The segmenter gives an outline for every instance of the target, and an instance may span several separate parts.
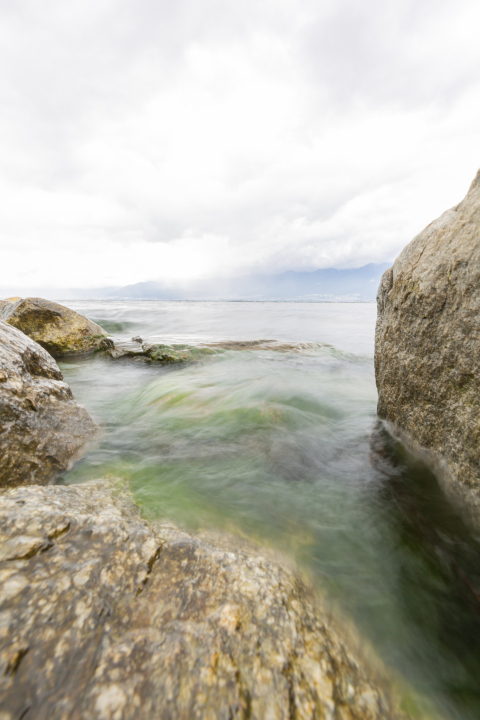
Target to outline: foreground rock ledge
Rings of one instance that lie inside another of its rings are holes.
[[[76,312],[60,304],[40,298],[27,298],[12,302],[8,302],[0,305],[0,318],[21,331],[43,347],[55,358],[60,358],[64,356],[89,353],[97,349],[107,334],[100,326]]]
[[[99,430],[84,408],[77,404],[55,361],[44,349],[18,330],[0,320],[0,487],[24,484],[40,484],[50,482],[59,471],[66,470],[88,441]]]
[[[416,447],[429,451],[429,456],[438,466],[450,492],[471,503],[477,514],[480,485],[480,170],[464,200],[432,223],[409,244],[383,276],[377,297],[378,309],[375,344],[375,370],[379,395],[378,414]],[[475,493],[465,492],[462,488],[474,489]]]
[[[22,487],[0,495],[0,688],[2,720],[68,720],[75,718],[94,720],[173,720],[250,718],[257,720],[332,718],[338,720],[404,718],[382,687],[382,680],[342,639],[328,614],[316,605],[313,596],[291,571],[249,551],[224,549],[165,525],[151,526],[141,519],[127,494],[104,480],[78,486]]]

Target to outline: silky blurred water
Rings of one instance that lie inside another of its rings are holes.
[[[432,473],[388,436],[376,419],[376,393],[373,368],[373,348],[376,307],[372,304],[237,303],[84,301],[66,303],[123,339],[136,335],[180,342],[269,339],[312,344],[307,350],[224,352],[195,365],[162,367],[97,357],[61,363],[62,370],[76,397],[103,428],[103,438],[61,481],[69,483],[110,475],[125,477],[146,516],[165,516],[185,526],[241,533],[292,555],[356,624],[386,663],[417,690],[426,703],[433,703],[435,718],[480,718],[480,543],[445,499]]]

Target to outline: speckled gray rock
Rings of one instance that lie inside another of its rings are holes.
[[[377,297],[378,307],[375,346],[375,370],[379,395],[378,412],[391,426],[419,449],[426,449],[428,455],[437,465],[448,490],[476,504],[480,486],[480,170],[464,200],[432,223],[409,244],[383,276]]]
[[[0,320],[0,487],[49,482],[60,471],[66,469],[88,440],[99,430],[84,408],[77,404],[55,361],[44,349],[18,330]]]
[[[106,331],[92,321],[72,310],[58,303],[40,298],[33,298],[29,297],[12,302],[0,307],[0,318],[30,337],[48,351],[53,357],[58,358],[68,355],[74,355],[90,353],[97,349],[102,341],[107,335]]]
[[[111,482],[98,481],[79,486],[14,488],[0,497],[0,691],[2,699],[1,720],[33,719],[38,720],[190,720],[197,718],[208,720],[282,720],[296,719],[380,720],[405,718],[383,686],[383,677],[353,650],[312,594],[292,571],[248,549],[225,547],[182,532],[169,525],[150,525],[139,517],[127,494]]]

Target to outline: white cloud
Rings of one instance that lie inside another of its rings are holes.
[[[0,8],[0,168],[2,258],[0,284],[10,286],[93,286],[226,274],[354,266],[390,260],[425,224],[462,198],[480,163],[480,54],[477,37],[480,7],[472,0],[456,3],[405,0],[281,1],[160,0],[48,1],[40,4],[21,0]]]

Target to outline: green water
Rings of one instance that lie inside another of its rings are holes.
[[[227,529],[290,553],[355,623],[386,663],[437,708],[440,718],[480,718],[480,582],[480,544],[445,499],[433,475],[387,435],[376,419],[376,393],[371,352],[347,352],[321,344],[314,349],[291,352],[226,352],[197,365],[161,368],[99,358],[62,364],[62,369],[75,394],[104,429],[102,440],[62,481],[70,483],[112,474],[127,479],[146,517],[164,516],[191,529]],[[323,340],[364,350],[373,324],[367,310],[339,310],[335,322],[303,339]],[[346,327],[356,326],[358,331],[363,321],[365,334],[346,338]],[[136,307],[121,312],[130,323]],[[282,319],[282,309],[275,308],[275,323]],[[291,326],[284,334],[295,335]]]

